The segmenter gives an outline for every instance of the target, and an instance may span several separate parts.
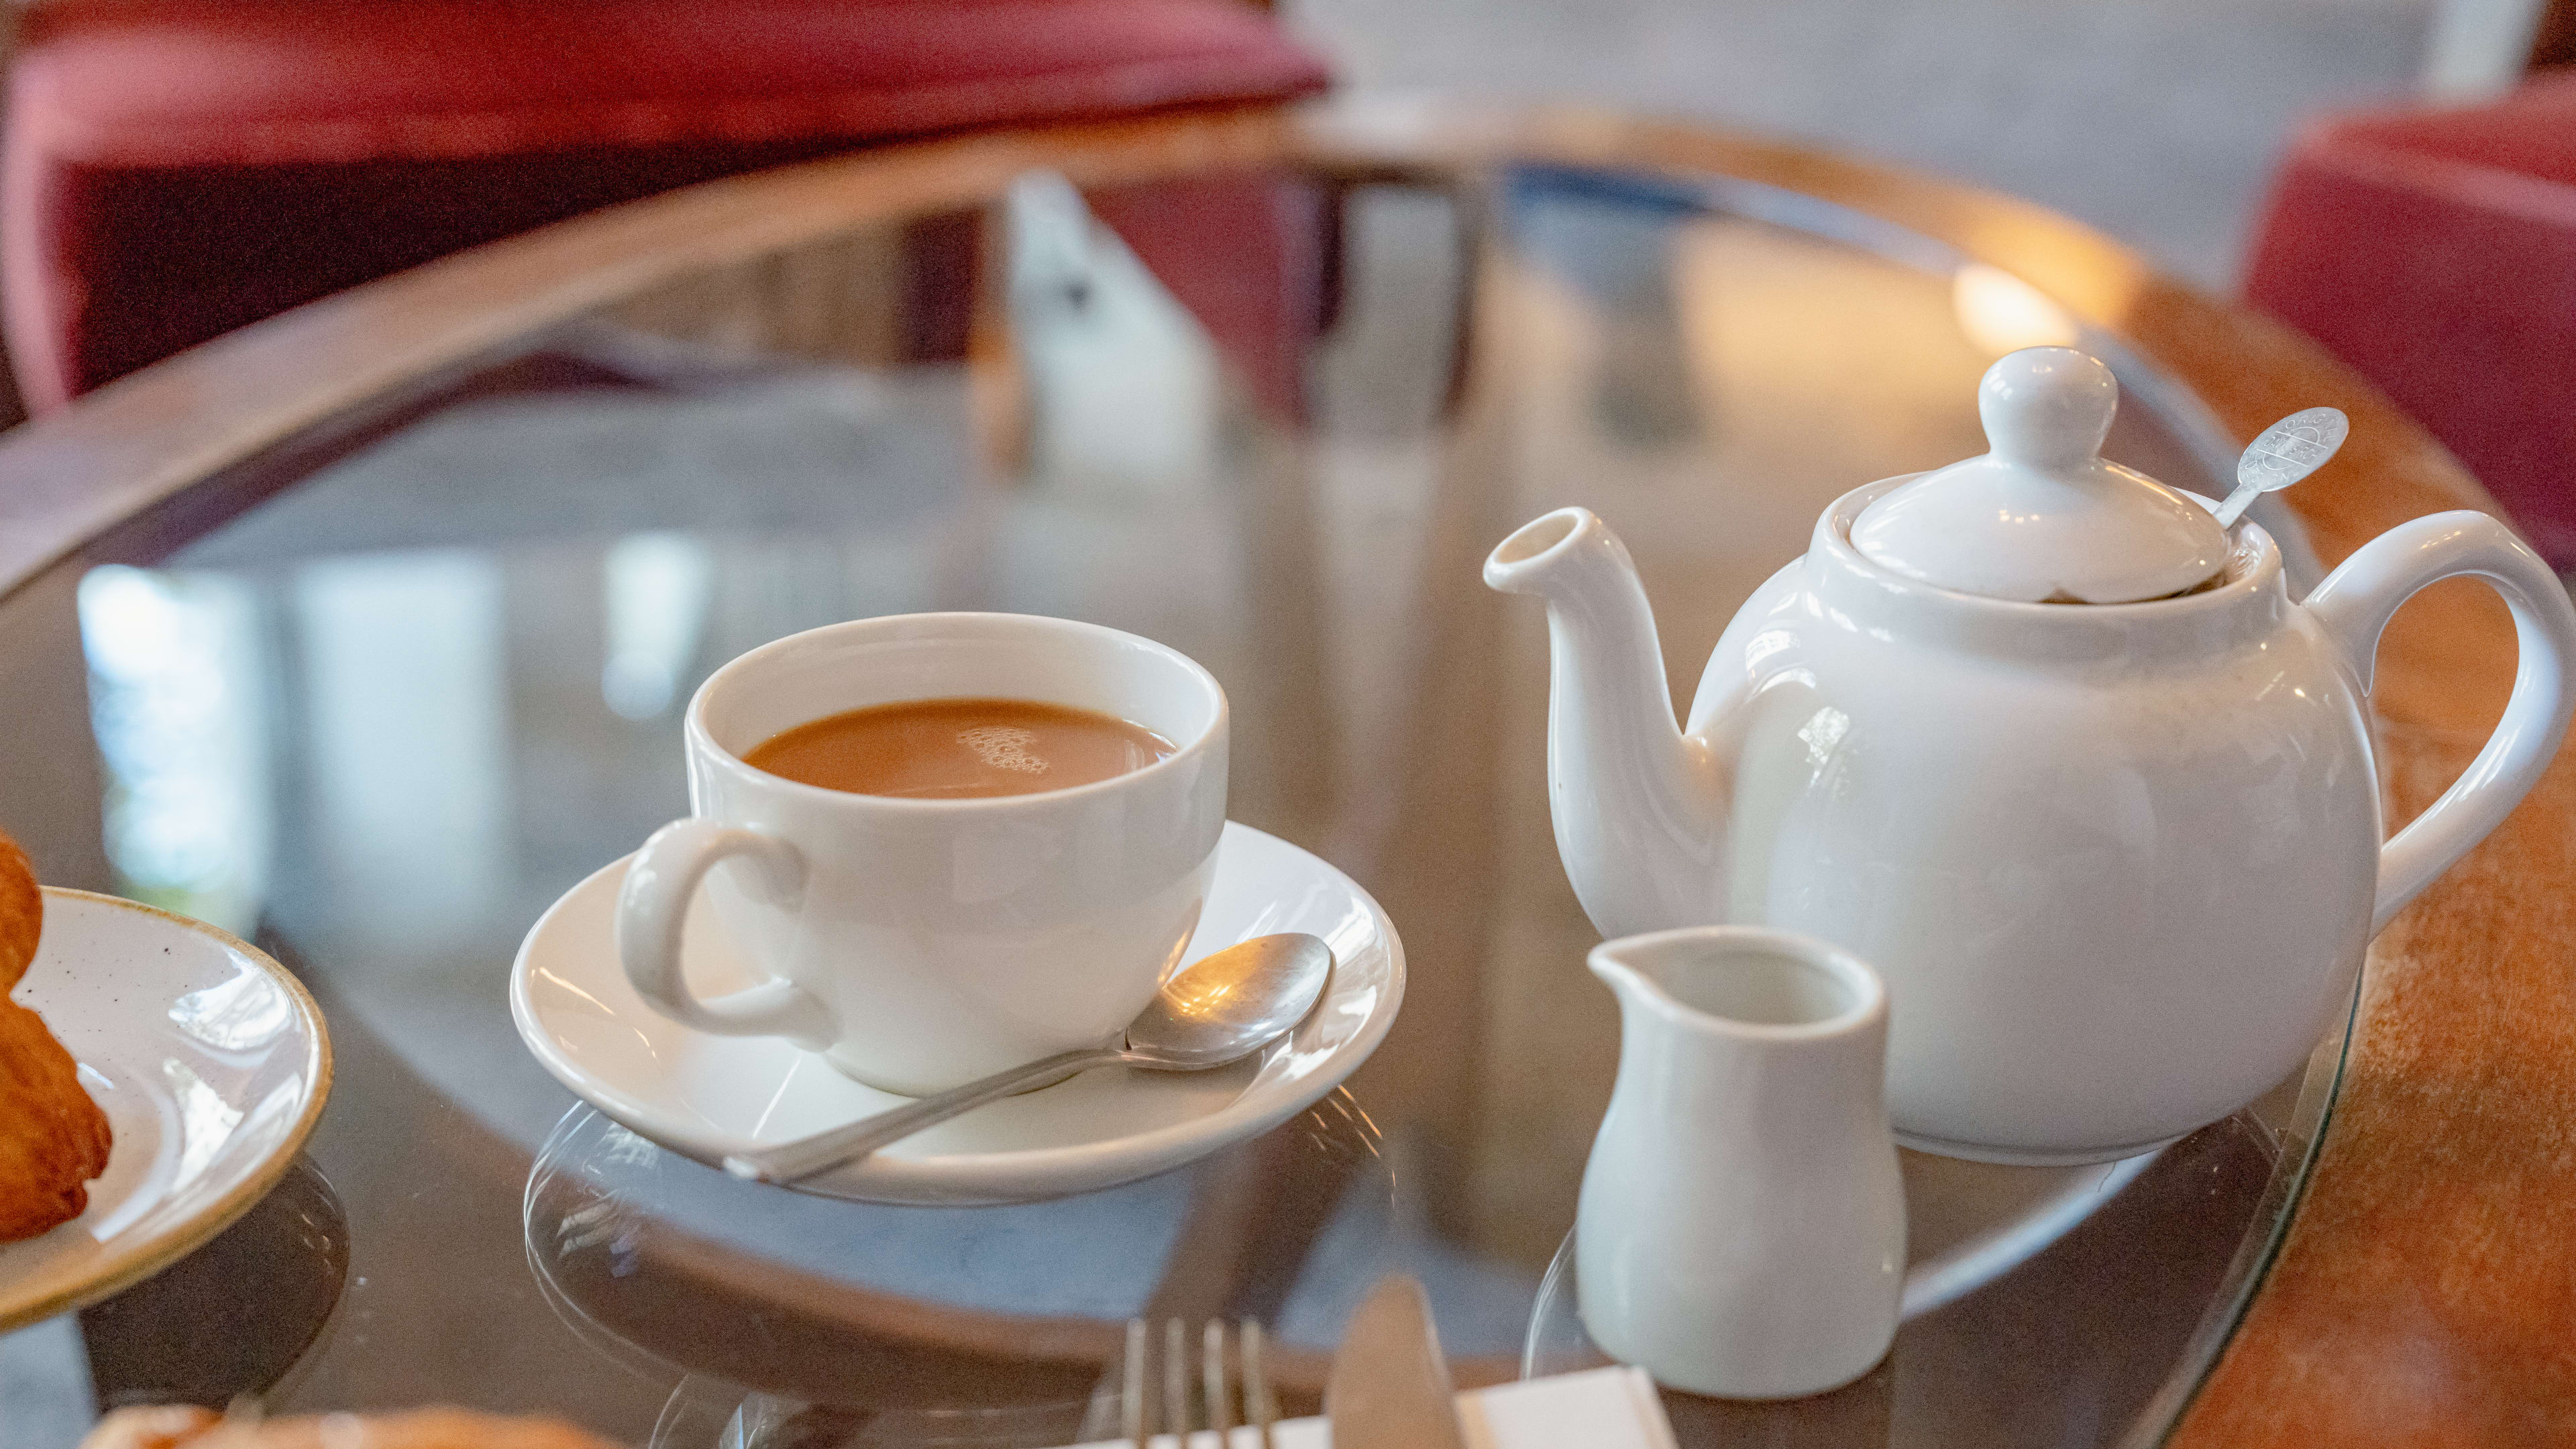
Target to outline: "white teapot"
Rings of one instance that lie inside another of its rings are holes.
[[[2206,503],[2098,458],[2118,393],[2106,366],[2067,348],[2008,355],[1985,375],[1979,404],[1992,452],[1947,469],[1867,484],[1825,509],[1807,554],[1762,584],[1726,629],[1678,730],[1647,601],[1625,547],[1597,517],[1577,507],[1550,513],[1507,537],[1484,565],[1489,585],[1546,599],[1551,636],[1550,793],[1559,852],[1584,908],[1606,937],[1716,922],[1765,925],[1817,934],[1876,964],[1891,994],[1888,1106],[1900,1142],[1928,1151],[2005,1163],[2071,1163],[2124,1157],[2171,1141],[2242,1106],[2298,1067],[2346,1001],[2370,936],[2509,813],[2553,756],[2568,726],[2576,612],[2550,569],[2494,518],[2461,510],[2417,519],[2361,547],[2301,603],[2288,597],[2277,544],[2256,525],[2222,529]],[[2505,716],[2468,771],[2427,812],[2385,844],[2366,697],[2382,626],[2427,583],[2479,576],[2511,605],[2521,660]]]

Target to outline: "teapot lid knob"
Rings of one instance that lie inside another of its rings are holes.
[[[1978,396],[1980,419],[1994,458],[2046,471],[2076,468],[2096,460],[2110,428],[2118,404],[2118,385],[2109,367],[2096,358],[2066,347],[2036,347],[2010,353],[1990,367],[1981,380]]]
[[[2141,601],[2188,591],[2209,581],[2224,569],[2230,545],[2207,505],[2099,456],[2116,411],[2119,387],[2110,368],[2095,357],[2064,347],[2036,347],[2008,354],[1985,371],[1977,398],[1990,452],[1909,480],[1870,503],[1852,525],[1851,543],[1864,557],[1899,574],[1958,591],[2023,602],[2110,603]]]

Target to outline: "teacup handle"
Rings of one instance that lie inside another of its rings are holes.
[[[2498,726],[2470,765],[2436,802],[2381,848],[2373,934],[2507,817],[2553,759],[2571,720],[2570,671],[2576,664],[2576,610],[2553,571],[2502,523],[2484,513],[2463,510],[2430,515],[2399,526],[2357,550],[2308,595],[2306,606],[2340,647],[2366,695],[2372,684],[2377,646],[2388,620],[2413,593],[2451,577],[2475,576],[2499,592],[2510,609],[2517,634],[2518,664],[2513,690]]]
[[[636,991],[660,1012],[697,1029],[716,1034],[782,1036],[814,1051],[829,1047],[838,1033],[829,1009],[803,989],[782,977],[704,1001],[692,994],[683,977],[681,955],[683,927],[698,886],[708,870],[725,859],[742,856],[758,866],[758,882],[774,899],[791,900],[804,888],[805,864],[796,847],[768,833],[692,818],[669,823],[652,834],[630,864],[619,895],[615,939],[625,974]]]

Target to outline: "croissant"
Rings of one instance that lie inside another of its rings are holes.
[[[616,1449],[612,1444],[555,1419],[500,1416],[450,1408],[429,1408],[387,1414],[303,1416],[263,1420],[223,1416],[188,1405],[119,1409],[102,1420],[83,1441],[79,1449]]]
[[[38,1014],[8,996],[35,957],[45,902],[24,853],[5,833],[0,833],[0,1242],[34,1236],[79,1216],[87,1207],[86,1183],[104,1172],[112,1143],[108,1120],[81,1085],[73,1056],[53,1037]]]

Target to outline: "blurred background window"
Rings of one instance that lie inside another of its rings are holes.
[[[2563,275],[2576,259],[2576,0],[1410,0],[728,0],[571,0],[544,6],[461,0],[349,6],[324,0],[47,0],[16,9],[0,230],[0,295],[16,393],[37,413],[195,343],[346,286],[562,217],[717,176],[888,141],[979,127],[1099,118],[1179,105],[1291,101],[1318,93],[1566,102],[1721,123],[1964,179],[2030,199],[2101,228],[2170,273],[2250,300],[2322,341],[2428,424],[2564,568],[2576,560],[2576,431],[2531,428],[2532,402],[2564,394],[2576,333]],[[2355,154],[2440,157],[2410,179],[2348,181]],[[2499,398],[2469,356],[2498,357],[2521,385]],[[917,268],[953,263],[956,245],[915,245]],[[2560,68],[2558,103],[2509,109],[2549,85]],[[2491,217],[2498,178],[2524,200]],[[909,337],[916,355],[955,339]],[[0,421],[23,415],[0,387]]]

